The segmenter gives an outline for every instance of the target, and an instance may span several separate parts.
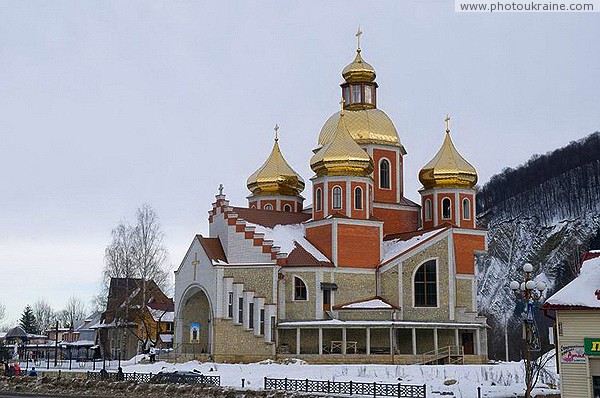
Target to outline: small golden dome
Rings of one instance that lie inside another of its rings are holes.
[[[368,63],[362,59],[361,53],[361,49],[358,47],[356,56],[352,63],[346,66],[342,71],[342,76],[347,83],[369,83],[374,81],[376,77],[375,69]]]
[[[368,176],[373,170],[373,164],[369,155],[355,142],[348,129],[345,122],[346,116],[346,112],[342,112],[339,117],[336,129],[332,140],[315,153],[311,159],[310,165],[312,169],[318,177],[335,175],[342,176]]]
[[[364,109],[360,110],[345,110],[344,113],[345,124],[351,136],[359,145],[370,144],[377,144],[397,146],[401,146],[397,131],[391,119],[382,111],[378,109]],[[335,113],[326,121],[321,130],[318,141],[319,146],[324,146],[334,138],[340,118],[340,111]]]
[[[419,172],[419,179],[425,189],[436,188],[473,188],[477,182],[478,179],[476,170],[468,161],[464,159],[456,149],[451,139],[449,129],[447,129],[445,138],[441,147],[437,153]]]
[[[300,175],[294,171],[284,158],[280,150],[277,137],[276,135],[271,153],[262,166],[247,179],[247,188],[256,196],[284,195],[285,196],[297,196],[303,191],[305,184]]]

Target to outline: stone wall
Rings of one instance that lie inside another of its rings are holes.
[[[228,363],[239,362],[245,363],[263,360],[274,356],[274,344],[265,342],[263,336],[255,336],[252,330],[245,330],[242,325],[234,325],[231,320],[223,319],[214,319],[214,333],[215,348],[214,353],[215,361]]]

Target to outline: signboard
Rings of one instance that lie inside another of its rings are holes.
[[[584,338],[584,343],[585,353],[586,355],[595,356],[600,356],[600,338]]]
[[[584,346],[576,345],[578,346],[565,346],[561,347],[561,363],[586,363],[585,353]]]

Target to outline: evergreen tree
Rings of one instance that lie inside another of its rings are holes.
[[[590,250],[600,250],[600,228],[599,228],[594,237],[593,236],[590,242],[589,249]]]
[[[37,333],[37,325],[35,317],[32,309],[28,304],[22,314],[19,322],[19,326],[25,330],[25,332],[35,334],[33,333]]]

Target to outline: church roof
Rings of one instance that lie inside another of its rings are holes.
[[[310,253],[303,247],[296,242],[294,248],[287,258],[286,266],[324,266],[333,267],[332,263],[328,261],[319,261]]]
[[[310,213],[287,212],[258,209],[252,209],[240,207],[233,207],[233,211],[241,218],[251,223],[260,225],[265,227],[272,228],[276,225],[280,225],[299,224],[308,220],[312,217]]]
[[[250,176],[247,181],[247,186],[254,196],[276,195],[297,196],[303,191],[305,184],[301,176],[292,169],[283,156],[280,149],[277,136],[274,138],[274,144],[271,153],[263,165]]]
[[[196,235],[196,237],[200,243],[209,259],[214,261],[218,261],[227,262],[227,259],[219,238],[218,237],[212,238],[207,238],[200,235]]]
[[[457,150],[454,145],[450,136],[450,131],[448,127],[442,146],[436,154],[419,172],[419,179],[425,189],[437,187],[450,188],[473,188],[477,182],[478,179],[476,170]]]

